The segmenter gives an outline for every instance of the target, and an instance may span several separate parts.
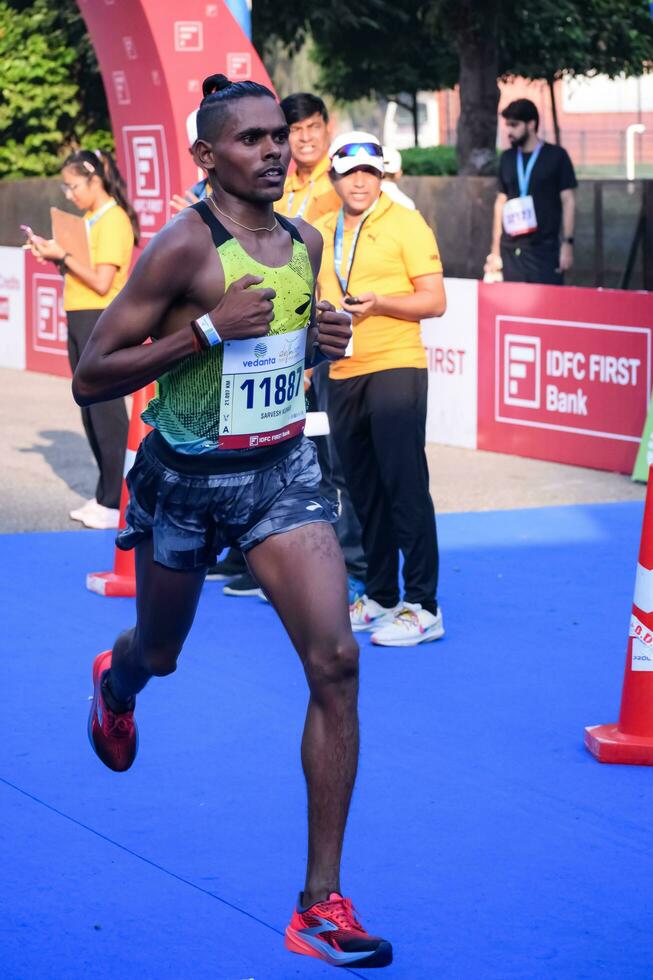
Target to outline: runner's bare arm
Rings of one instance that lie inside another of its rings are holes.
[[[184,213],[157,235],[139,261],[126,287],[101,316],[84,351],[73,380],[73,394],[78,404],[85,405],[122,396],[150,383],[186,357],[196,354],[203,348],[190,322],[208,311],[222,340],[264,336],[273,317],[274,290],[250,288],[263,281],[259,277],[245,276],[224,292],[224,277],[220,261],[203,226],[193,214]],[[143,344],[150,337],[155,343]]]
[[[137,264],[126,286],[100,317],[83,353],[73,379],[73,394],[78,404],[85,405],[118,397],[136,390],[155,379],[183,358],[193,353],[197,348],[189,318],[173,332],[150,345],[143,345],[148,338],[157,336],[159,326],[165,319],[175,301],[183,297],[191,289],[194,268],[189,251],[194,252],[196,247],[188,238],[187,229],[175,236],[170,225],[150,244]]]

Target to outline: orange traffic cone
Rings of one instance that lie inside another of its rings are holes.
[[[113,572],[95,572],[87,574],[86,587],[91,591],[104,596],[133,597],[136,593],[134,551],[124,551],[116,547],[115,551]],[[120,504],[119,530],[126,526],[125,514],[129,498],[127,485],[124,478],[133,465],[139,445],[150,429],[141,419],[141,415],[148,403],[155,395],[156,385],[152,384],[134,393],[125,457],[124,472]]]
[[[650,473],[647,492],[629,633],[620,715],[617,724],[593,726],[585,728],[585,746],[600,762],[642,765],[653,765],[653,475]]]

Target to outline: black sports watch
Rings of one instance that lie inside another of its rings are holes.
[[[572,236],[567,236],[562,239],[563,244],[568,244],[573,245],[574,243],[574,237]]]

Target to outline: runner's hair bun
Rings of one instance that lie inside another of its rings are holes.
[[[223,90],[229,87],[233,84],[224,74],[213,74],[205,79],[202,86],[202,93],[205,98],[210,95]]]

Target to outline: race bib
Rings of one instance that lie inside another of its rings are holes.
[[[307,328],[289,333],[224,343],[222,383],[220,394],[220,431],[218,447],[224,449],[241,449],[271,445],[299,434],[303,431],[305,422],[304,369]]]
[[[529,195],[511,199],[506,202],[503,209],[503,227],[508,236],[516,236],[531,233],[537,230],[537,220],[532,196]]]

